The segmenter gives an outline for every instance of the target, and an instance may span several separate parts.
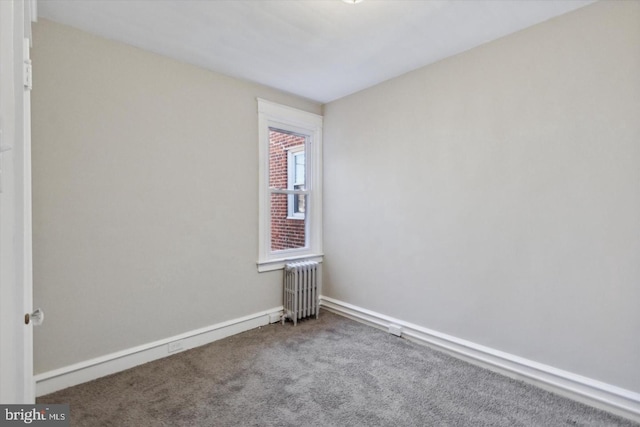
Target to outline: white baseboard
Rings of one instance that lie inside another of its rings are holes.
[[[400,327],[402,336],[446,352],[456,357],[516,379],[522,380],[549,391],[632,420],[640,423],[640,394],[595,380],[471,342],[435,331],[321,295],[320,300],[321,307],[335,313],[388,331],[390,326],[395,330]]]
[[[36,396],[42,396],[60,390],[118,372],[186,350],[213,342],[217,340],[268,324],[274,319],[281,319],[278,315],[282,313],[283,306],[191,331],[164,339],[121,351],[78,363],[69,366],[39,374],[35,376],[36,388]],[[169,353],[169,343],[181,341],[180,349]]]

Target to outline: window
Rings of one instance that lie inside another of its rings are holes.
[[[288,151],[288,169],[287,173],[288,177],[288,184],[287,188],[290,190],[304,190],[305,188],[306,177],[305,172],[305,158],[304,145],[300,145],[293,148]],[[288,194],[288,219],[305,219],[305,198],[303,194]]]
[[[259,155],[260,159],[259,172],[260,179],[259,200],[259,249],[258,268],[260,272],[282,268],[288,260],[303,258],[322,259],[321,226],[321,155],[322,117],[314,114],[258,99],[259,125]]]

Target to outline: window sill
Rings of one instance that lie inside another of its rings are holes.
[[[323,260],[323,254],[309,254],[305,255],[265,261],[259,261],[257,264],[258,268],[258,272],[265,272],[279,270],[284,269],[285,264],[292,261],[301,260],[307,260],[319,262],[321,263]]]

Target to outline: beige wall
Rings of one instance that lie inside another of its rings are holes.
[[[230,78],[43,20],[34,27],[33,153],[34,305],[45,308],[47,321],[35,331],[35,373],[39,373],[282,305],[281,272],[257,274],[258,233],[257,228],[258,197],[257,96],[319,114],[320,106],[274,90]]]
[[[640,2],[600,2],[331,103],[325,106],[324,295],[474,342],[640,393],[640,161]]]

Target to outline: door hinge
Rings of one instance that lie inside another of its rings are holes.
[[[32,63],[30,59],[28,59],[24,61],[24,87],[28,90],[32,90]]]

